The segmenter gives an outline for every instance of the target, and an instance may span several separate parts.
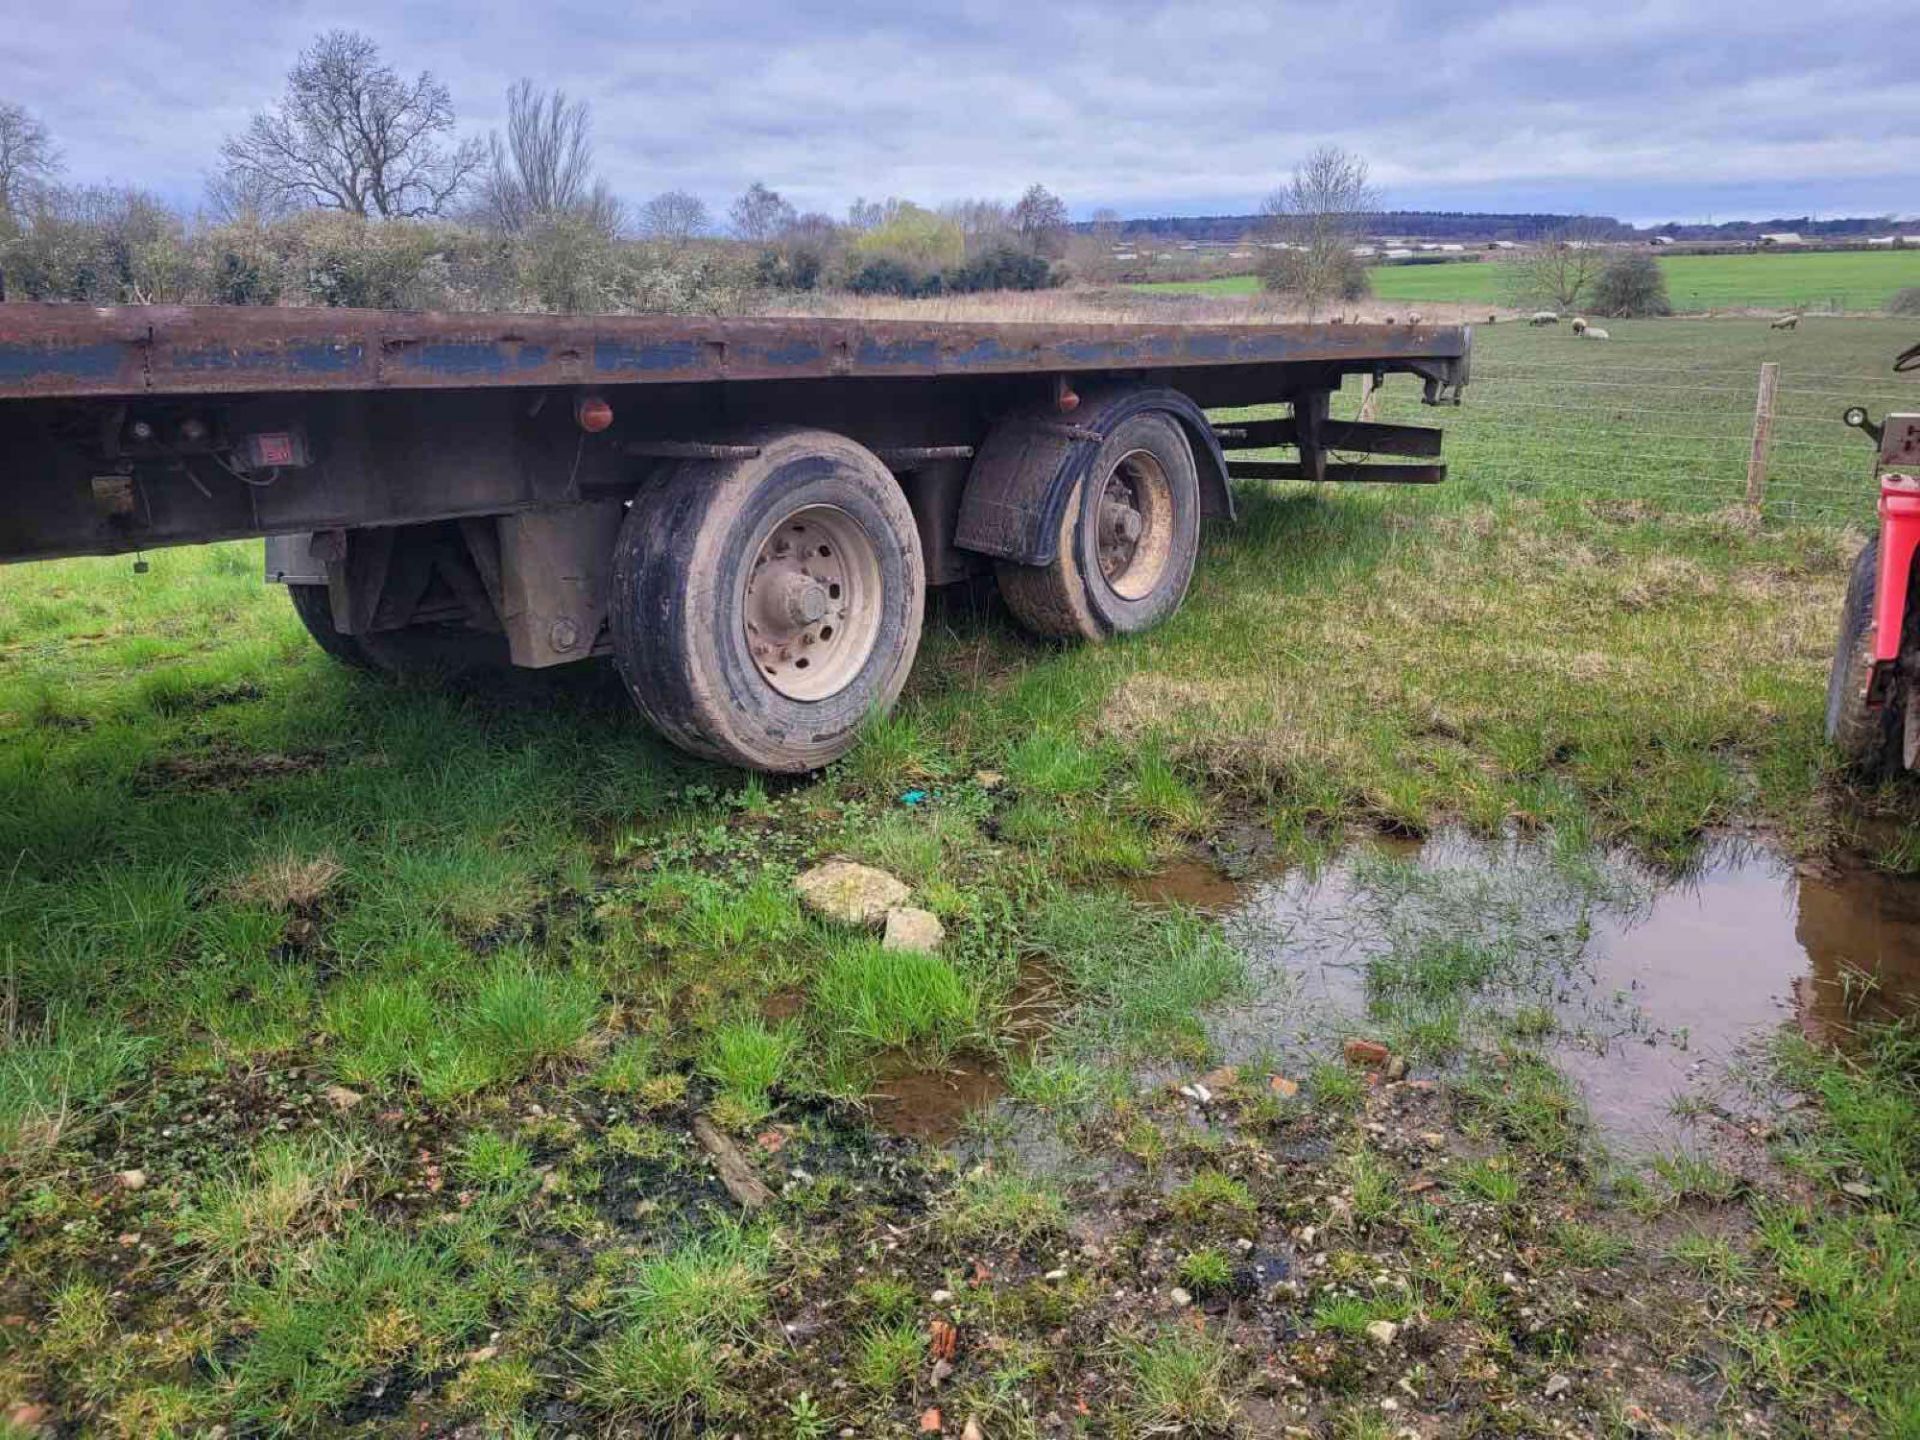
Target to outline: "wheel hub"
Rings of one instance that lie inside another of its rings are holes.
[[[1165,566],[1170,547],[1172,518],[1171,491],[1163,468],[1151,453],[1143,450],[1123,456],[1104,482],[1097,517],[1098,560],[1102,577],[1122,598],[1137,599],[1150,591]]]
[[[831,506],[810,506],[788,514],[770,529],[760,547],[746,581],[743,614],[748,649],[757,670],[776,691],[794,700],[813,701],[827,698],[853,681],[871,653],[879,631],[881,590],[878,551],[850,514]]]

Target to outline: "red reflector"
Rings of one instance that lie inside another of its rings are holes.
[[[576,418],[581,428],[590,433],[599,433],[610,427],[614,418],[612,407],[602,398],[595,396],[581,398],[576,405]]]
[[[259,432],[245,436],[244,457],[249,467],[256,469],[303,466],[306,462],[304,443],[300,436],[292,432]]]

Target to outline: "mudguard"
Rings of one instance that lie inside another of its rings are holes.
[[[1875,640],[1874,657],[1876,665],[1889,664],[1899,658],[1915,552],[1920,546],[1920,477],[1905,475],[1884,475],[1878,509],[1881,525],[1879,568],[1875,593]]]
[[[1046,565],[1055,561],[1065,508],[1107,435],[1123,421],[1148,410],[1166,412],[1185,430],[1197,464],[1202,518],[1234,516],[1225,463],[1219,441],[1201,409],[1182,392],[1162,387],[1121,387],[1084,394],[1077,409],[1063,413],[1050,403],[1011,413],[996,421],[973,460],[961,502],[955,543],[958,548],[1028,565]]]

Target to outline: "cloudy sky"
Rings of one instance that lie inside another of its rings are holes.
[[[463,129],[479,133],[500,122],[505,89],[523,74],[591,101],[603,172],[625,199],[689,188],[720,208],[749,181],[762,178],[802,207],[840,213],[854,196],[1011,196],[1036,179],[1065,196],[1078,217],[1104,205],[1132,214],[1248,212],[1313,145],[1330,141],[1364,154],[1392,206],[1602,212],[1641,222],[1920,211],[1920,69],[1911,58],[1912,0],[1851,0],[1845,7],[1780,0],[1576,4],[1296,3],[952,0],[923,8],[893,0],[752,0],[726,4],[491,3],[235,3],[231,0],[13,0],[0,55],[0,98],[22,101],[54,131],[72,179],[137,182],[186,204],[197,200],[221,140],[277,94],[287,66],[314,32],[339,25],[369,33],[401,70],[432,69],[452,86]]]

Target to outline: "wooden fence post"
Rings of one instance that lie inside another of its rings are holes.
[[[1362,376],[1361,401],[1357,419],[1364,423],[1371,423],[1375,418],[1378,389],[1374,375],[1370,372]]]
[[[1774,414],[1778,369],[1777,362],[1763,362],[1760,370],[1747,475],[1746,504],[1757,515],[1763,510],[1771,430]]]

